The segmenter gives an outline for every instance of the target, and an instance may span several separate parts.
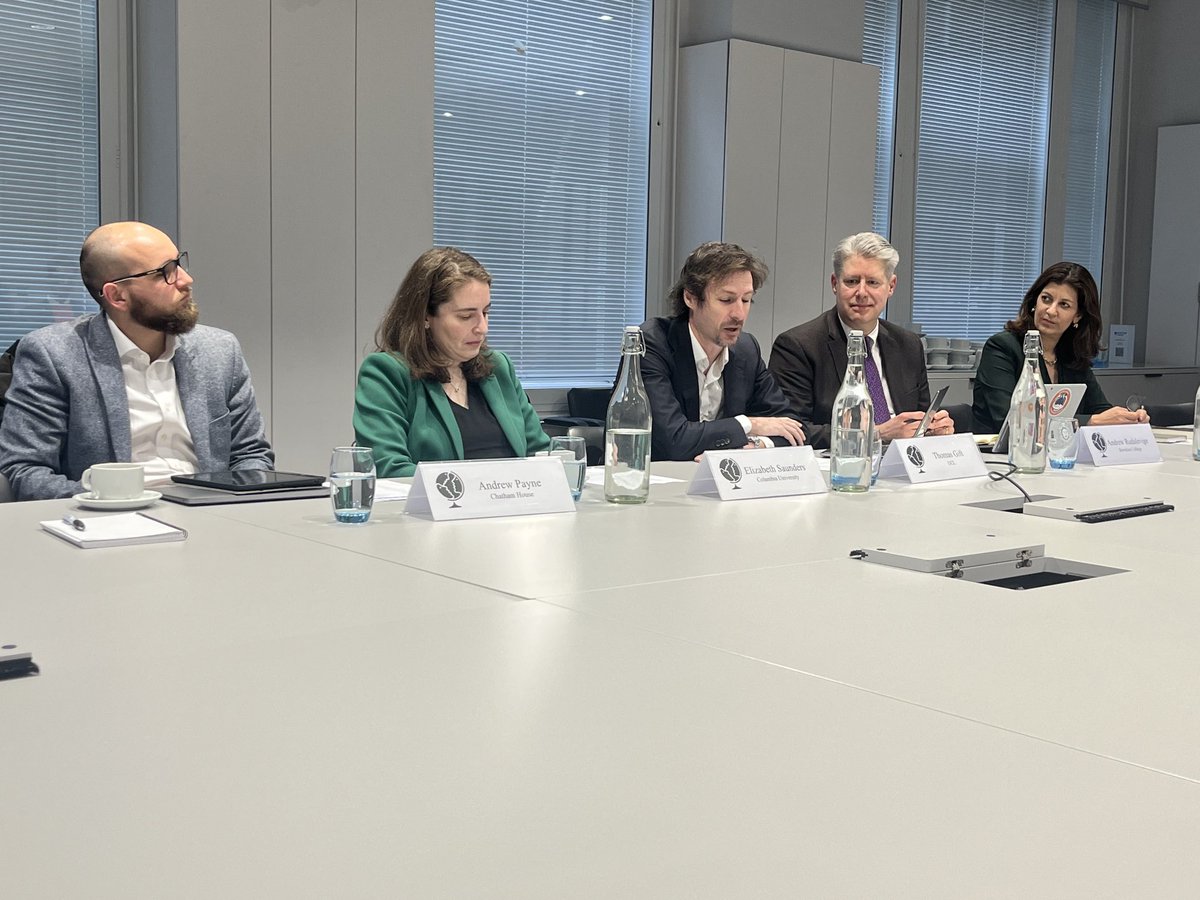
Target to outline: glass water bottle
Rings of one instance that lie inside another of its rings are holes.
[[[607,411],[605,438],[605,500],[616,503],[645,503],[649,493],[652,420],[650,406],[640,372],[640,360],[645,351],[643,336],[639,326],[627,326],[623,335],[621,371]]]
[[[1009,461],[1019,473],[1036,474],[1044,472],[1047,464],[1047,451],[1046,442],[1048,419],[1047,395],[1040,371],[1041,334],[1031,329],[1024,336],[1024,365],[1011,400],[1009,416]]]
[[[1194,412],[1193,443],[1193,458],[1200,462],[1200,388],[1198,388],[1195,399]]]
[[[875,431],[872,403],[864,374],[865,347],[863,333],[857,330],[849,332],[847,353],[848,362],[843,383],[833,403],[830,442],[830,481],[834,491],[861,492],[869,490],[872,474],[872,449]]]

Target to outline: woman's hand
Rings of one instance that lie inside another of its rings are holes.
[[[1144,408],[1133,412],[1125,407],[1115,406],[1109,409],[1094,415],[1088,420],[1087,424],[1092,426],[1149,423],[1149,415]]]

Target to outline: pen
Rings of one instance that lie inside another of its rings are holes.
[[[81,519],[68,513],[62,517],[62,522],[70,526],[78,531],[82,531],[86,530],[86,523]]]

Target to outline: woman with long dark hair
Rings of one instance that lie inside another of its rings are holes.
[[[1023,340],[1028,331],[1037,330],[1041,343],[1041,375],[1046,384],[1083,383],[1087,389],[1078,410],[1079,418],[1093,425],[1129,424],[1150,421],[1144,409],[1135,411],[1111,405],[1097,382],[1091,363],[1099,348],[1101,320],[1098,288],[1090,272],[1080,264],[1063,261],[1048,267],[1027,291],[1017,317],[1006,324],[1005,330],[992,336],[983,348],[975,380],[973,410],[974,430],[981,433],[998,432],[1008,415],[1012,394],[1024,364]]]

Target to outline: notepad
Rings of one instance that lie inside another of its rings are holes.
[[[165,542],[182,541],[188,536],[185,530],[141,513],[127,513],[114,515],[89,517],[80,519],[86,525],[85,530],[78,530],[60,520],[40,521],[41,528],[60,538],[85,549]]]

